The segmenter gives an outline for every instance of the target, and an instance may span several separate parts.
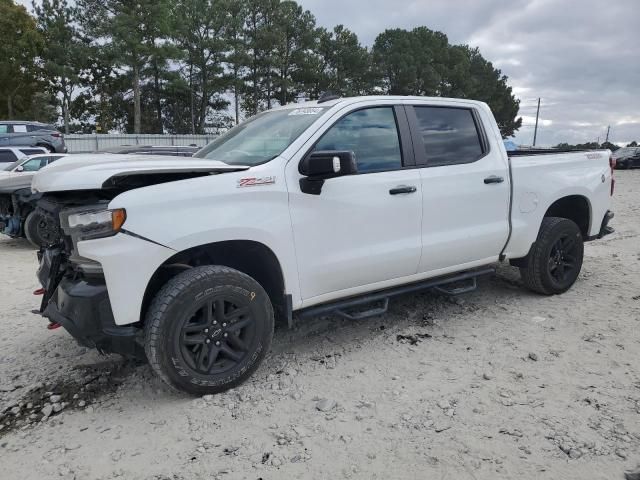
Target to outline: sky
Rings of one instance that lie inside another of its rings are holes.
[[[341,23],[357,34],[363,44],[370,47],[378,34],[388,28],[412,28],[420,25],[444,32],[453,44],[465,43],[480,48],[481,53],[507,76],[516,96],[522,102],[519,115],[523,117],[523,126],[515,137],[517,143],[532,144],[537,100],[542,98],[537,145],[554,145],[562,142],[579,143],[599,140],[603,143],[610,125],[609,140],[620,145],[640,140],[640,0],[297,0],[300,5],[314,13],[319,25],[329,28]],[[32,0],[18,0],[29,8]]]

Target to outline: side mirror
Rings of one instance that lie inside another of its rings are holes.
[[[16,172],[22,172],[24,171],[24,167],[23,165],[19,165],[16,169],[15,168]]]
[[[331,178],[348,175],[352,175],[357,173],[357,165],[354,152],[350,151],[315,151],[303,158],[299,165],[299,172],[306,177],[300,180],[301,190],[305,193],[319,195],[325,180]]]

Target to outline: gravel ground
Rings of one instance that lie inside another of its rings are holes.
[[[170,392],[144,365],[124,364],[118,356],[104,357],[80,347],[61,329],[48,332],[42,318],[28,312],[37,306],[34,252],[22,241],[0,239],[0,457],[3,479],[266,479],[295,478],[616,479],[638,466],[640,457],[640,170],[617,172],[617,190],[614,202],[616,234],[586,246],[584,268],[576,285],[563,296],[541,297],[522,290],[516,270],[502,266],[495,277],[482,279],[476,292],[454,299],[426,293],[393,299],[388,315],[355,323],[327,316],[276,334],[273,349],[255,376],[247,384],[225,394],[195,399]]]

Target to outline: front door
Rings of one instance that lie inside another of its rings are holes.
[[[319,196],[302,192],[297,181],[289,181],[290,206],[302,299],[321,301],[339,297],[338,293],[416,273],[421,252],[422,193],[419,169],[407,168],[413,159],[406,115],[403,108],[390,105],[363,108],[344,114],[339,114],[311,150],[347,150],[355,153],[359,174],[326,180]],[[297,178],[298,160],[290,162],[288,178]],[[400,136],[399,127],[406,135]]]

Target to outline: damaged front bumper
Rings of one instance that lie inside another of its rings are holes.
[[[141,329],[131,325],[119,326],[115,324],[104,276],[99,275],[85,276],[78,273],[70,276],[66,271],[64,253],[58,248],[49,248],[39,254],[40,262],[38,277],[45,291],[40,311],[43,316],[65,328],[81,345],[98,350],[103,353],[116,353],[132,357],[142,358],[144,354],[140,341]]]

